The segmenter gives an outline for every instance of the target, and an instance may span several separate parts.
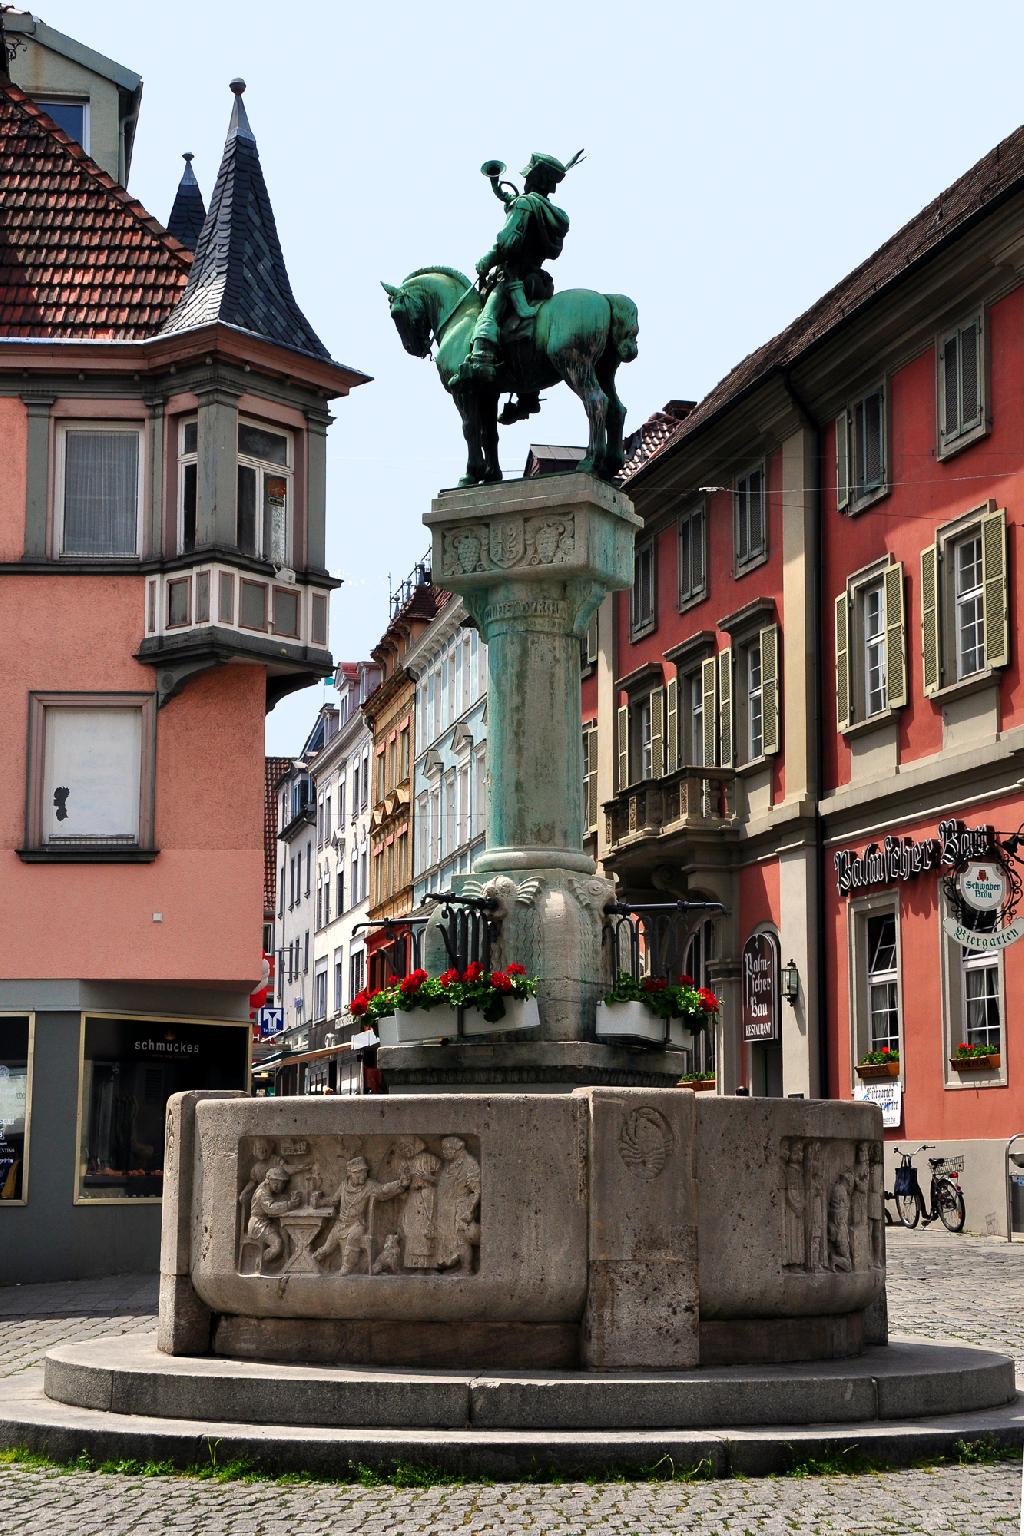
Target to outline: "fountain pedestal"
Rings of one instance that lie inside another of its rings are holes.
[[[456,893],[490,898],[500,931],[492,957],[498,967],[516,961],[537,979],[541,1027],[520,1038],[437,1047],[409,1045],[381,1047],[377,1060],[392,1091],[548,1091],[591,1085],[666,1087],[677,1082],[685,1062],[679,1051],[634,1052],[595,1039],[595,1007],[607,983],[602,954],[604,907],[615,897],[612,884],[596,876],[594,860],[584,852],[579,643],[605,594],[632,585],[635,532],[641,524],[624,494],[589,475],[574,473],[447,492],[436,498],[425,520],[433,535],[432,566],[436,583],[459,594],[488,647],[487,842],[470,875],[453,881]],[[426,931],[425,964],[432,973],[448,967],[437,916]]]

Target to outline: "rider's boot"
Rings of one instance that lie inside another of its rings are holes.
[[[461,385],[479,381],[494,382],[497,372],[497,352],[494,343],[484,337],[476,337],[473,342],[471,350],[451,381],[453,385]]]

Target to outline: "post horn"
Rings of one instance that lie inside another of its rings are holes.
[[[499,200],[506,204],[520,195],[518,187],[509,181],[504,181],[500,179],[506,168],[506,164],[498,159],[492,159],[484,162],[480,168],[481,174],[488,178],[491,184],[492,190]],[[502,188],[510,188],[507,192]]]

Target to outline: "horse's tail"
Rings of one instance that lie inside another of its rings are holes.
[[[638,315],[635,303],[628,297],[618,294],[605,295],[611,307],[611,342],[621,362],[629,362],[636,358],[637,354]]]

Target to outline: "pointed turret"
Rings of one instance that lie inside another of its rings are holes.
[[[162,334],[180,333],[218,322],[321,359],[329,359],[328,352],[296,304],[289,281],[255,141],[242,100],[246,82],[238,79],[229,82],[235,98],[221,165],[184,293],[162,329]]]
[[[206,211],[200,187],[192,169],[193,153],[185,152],[182,157],[186,163],[175,197],[167,225],[168,231],[190,250],[195,252],[206,216]]]

